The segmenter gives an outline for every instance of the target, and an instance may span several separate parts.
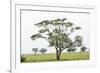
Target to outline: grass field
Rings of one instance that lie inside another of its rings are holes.
[[[22,62],[26,63],[24,62],[41,62],[52,61],[56,61],[56,54],[54,53],[48,53],[44,54],[43,55],[41,54],[33,55],[35,54],[22,54],[22,58],[23,57],[26,59]],[[79,52],[69,53],[65,52],[67,53],[63,53],[62,52],[60,61],[68,61],[71,60],[69,61],[74,60],[89,60],[89,52]]]

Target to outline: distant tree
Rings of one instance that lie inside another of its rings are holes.
[[[73,46],[78,47],[82,46],[82,42],[83,40],[81,36],[77,35],[74,40],[75,40],[73,44]]]
[[[32,50],[34,53],[34,55],[36,55],[38,51],[38,48],[32,48]]]
[[[41,51],[40,52],[43,54],[48,51],[46,50],[48,49],[43,48],[39,50]]]
[[[75,52],[76,50],[76,48],[74,48],[73,47],[72,52]]]
[[[81,47],[81,51],[84,52],[85,52],[87,48],[85,47]]]
[[[76,48],[72,47],[70,48],[68,48],[67,51],[70,52],[75,52],[76,50]]]
[[[70,50],[68,47],[67,52],[71,52],[71,48]]]
[[[40,22],[36,24],[35,25],[41,29],[37,32],[37,33],[32,35],[31,38],[33,40],[40,38],[45,39],[47,42],[48,40],[49,46],[50,47],[54,47],[54,48],[56,51],[56,59],[59,60],[60,60],[60,57],[63,50],[65,50],[65,49],[70,47],[74,45],[72,44],[75,44],[75,46],[80,46],[81,44],[79,43],[81,43],[80,39],[77,39],[77,38],[79,38],[78,36],[76,39],[75,41],[72,41],[72,38],[69,36],[77,30],[78,30],[82,29],[78,26],[75,26],[75,24],[71,22],[70,22],[65,18],[61,18],[63,19],[57,18],[59,19],[49,20],[45,20]]]

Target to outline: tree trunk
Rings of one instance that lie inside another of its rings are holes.
[[[36,52],[33,54],[36,55]]]
[[[59,51],[56,52],[56,58],[58,62],[60,59],[61,52]]]
[[[44,54],[44,52],[41,53]]]
[[[57,56],[57,61],[61,60],[60,59],[60,56],[58,54]]]

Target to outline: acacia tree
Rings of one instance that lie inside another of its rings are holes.
[[[43,54],[48,50],[44,48],[41,48],[39,52],[41,52]]]
[[[40,22],[36,24],[35,25],[41,29],[36,33],[38,34],[33,34],[31,37],[32,40],[34,40],[38,38],[42,38],[49,42],[49,47],[54,47],[54,48],[56,51],[56,59],[59,60],[60,60],[60,56],[63,50],[72,46],[74,45],[75,47],[76,45],[73,44],[78,44],[76,43],[77,41],[78,40],[72,41],[72,40],[70,36],[71,34],[77,30],[82,29],[78,26],[75,26],[75,24],[71,22],[70,22],[65,18],[61,18],[63,19],[57,18],[59,19],[49,20],[45,20]],[[79,42],[77,43],[79,44]]]
[[[69,52],[75,52],[76,50],[76,48],[72,47],[71,47],[66,50]]]
[[[36,55],[38,51],[38,48],[32,48],[32,50],[34,53],[34,55]]]
[[[85,52],[87,48],[85,47],[81,47],[81,51],[84,52]]]

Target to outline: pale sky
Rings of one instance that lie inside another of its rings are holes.
[[[29,54],[27,53],[32,53],[32,48],[39,48],[39,49],[43,48],[47,48],[47,52],[55,52],[55,49],[53,48],[49,48],[48,46],[48,42],[42,39],[37,39],[39,40],[32,41],[30,37],[32,37],[30,36],[35,33],[39,30],[36,25],[35,27],[34,24],[40,22],[44,20],[50,20],[60,18],[67,18],[68,20],[69,21],[74,23],[75,24],[77,25],[75,26],[80,26],[82,29],[78,31],[77,31],[72,35],[72,39],[75,35],[79,35],[83,37],[83,44],[88,48],[89,48],[90,34],[90,24],[91,24],[90,22],[91,18],[89,14],[75,13],[68,13],[54,12],[50,12],[34,11],[22,11],[22,17],[21,21],[22,19],[21,23],[22,29],[21,27],[22,31],[21,33],[22,33],[21,41],[22,39],[22,51],[20,52],[25,53]]]

